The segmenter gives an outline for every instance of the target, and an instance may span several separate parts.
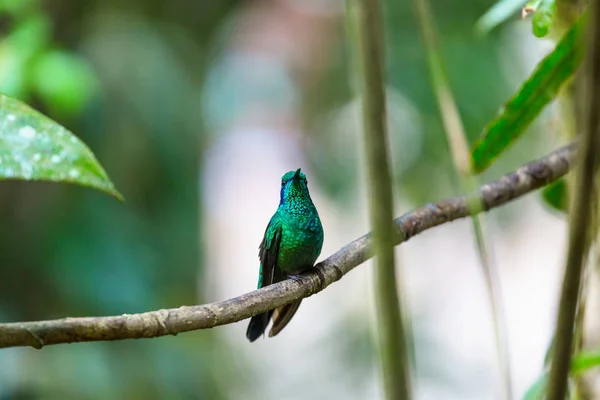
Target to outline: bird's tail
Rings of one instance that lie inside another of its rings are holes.
[[[301,303],[302,299],[298,300],[278,308],[274,310],[273,315],[273,325],[269,333],[269,337],[272,337],[276,335],[282,330],[283,330],[292,318],[298,309]]]
[[[252,317],[249,323],[246,334],[247,338],[250,342],[253,342],[261,336],[263,335],[271,318],[273,312],[272,310]]]
[[[273,325],[269,333],[269,338],[277,335],[280,331],[284,329],[295,314],[301,303],[302,299],[301,299],[270,311],[257,315],[251,318],[247,329],[246,336],[249,341],[253,342],[261,336],[263,335],[271,319],[273,319]]]

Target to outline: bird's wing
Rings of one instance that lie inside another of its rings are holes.
[[[273,284],[281,239],[281,224],[274,216],[267,227],[262,241],[259,247],[259,252],[260,266],[258,288],[264,287]]]
[[[259,248],[260,270],[258,284],[258,289],[272,284],[274,280],[276,271],[276,264],[278,256],[281,239],[281,224],[274,215],[267,227],[262,241]],[[247,338],[252,342],[263,334],[271,318],[273,310],[252,317],[248,326],[246,334]]]

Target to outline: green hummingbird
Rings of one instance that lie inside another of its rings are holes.
[[[265,231],[263,239],[259,247],[260,266],[258,284],[258,289],[289,278],[299,280],[298,275],[312,268],[321,251],[324,238],[323,228],[316,208],[313,203],[309,193],[306,176],[298,169],[284,174],[281,181],[280,202],[277,210],[271,219]],[[251,318],[246,334],[249,341],[253,342],[264,333],[272,317],[273,325],[269,333],[269,338],[277,335],[289,322],[301,304],[301,299],[291,303]]]

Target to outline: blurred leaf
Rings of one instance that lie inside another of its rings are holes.
[[[44,53],[37,58],[32,73],[32,84],[37,92],[54,111],[61,114],[72,115],[79,113],[93,95],[97,88],[97,83],[95,73],[87,62],[78,56],[60,50],[55,50]]]
[[[476,173],[482,172],[526,130],[531,123],[543,109],[558,93],[563,83],[573,75],[581,61],[583,52],[581,40],[586,20],[585,15],[572,27],[558,44],[554,50],[539,63],[531,77],[526,81],[515,96],[506,103],[499,116],[485,127],[483,134],[473,147],[472,154],[472,160],[473,168]]]
[[[554,209],[564,213],[568,212],[568,201],[567,184],[565,179],[560,179],[543,188],[541,195],[544,201],[550,206]]]
[[[527,0],[501,0],[496,3],[482,16],[478,20],[475,25],[475,31],[482,35],[486,34],[494,28],[514,15],[522,8],[526,1]]]
[[[556,11],[556,7],[555,0],[537,0],[536,3],[537,7],[533,10],[532,27],[534,35],[539,38],[545,37],[548,33],[552,24]]]
[[[549,370],[546,370],[543,375],[538,378],[529,388],[523,397],[523,400],[543,400],[547,397],[545,397],[549,375]],[[565,399],[571,399],[576,400],[577,397],[571,395],[574,391],[574,382],[569,376],[568,381],[567,393]]]
[[[27,90],[26,74],[28,62],[36,55],[44,49],[47,44],[50,30],[50,25],[48,19],[42,15],[36,14],[19,22],[9,35],[0,42],[0,92],[17,97],[22,97]]]
[[[11,0],[0,0],[0,12],[4,12],[13,16],[20,15],[30,10],[35,6],[39,5],[39,0],[17,0],[19,1]]]
[[[118,192],[102,167],[87,146],[69,131],[22,102],[0,94],[0,179],[44,180],[49,181],[73,183],[98,189],[114,196],[122,201],[122,197]]]
[[[47,44],[50,36],[50,22],[47,16],[36,13],[20,21],[6,38],[5,40],[8,44],[17,48],[24,58],[29,58],[42,51]]]
[[[23,97],[25,90],[25,84],[24,63],[17,50],[13,47],[0,44],[0,91],[17,97]]]
[[[524,396],[523,395],[523,400],[542,400],[545,393],[548,379],[547,371],[533,383],[526,392]]]
[[[588,352],[579,354],[572,359],[571,366],[571,372],[574,374],[580,374],[584,372],[589,369],[600,366],[600,351],[593,352]]]
[[[589,369],[600,366],[600,351],[595,352],[581,353],[572,357],[570,371],[571,376],[575,375],[579,375]],[[542,375],[532,384],[524,395],[523,400],[542,400],[545,393],[548,379],[549,369],[549,364],[548,355],[547,353],[545,363],[546,367]],[[572,382],[570,378],[569,380],[570,384]]]

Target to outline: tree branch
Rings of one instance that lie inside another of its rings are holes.
[[[308,297],[322,290],[371,257],[370,246],[370,233],[350,243],[316,266],[323,278],[314,273],[308,274],[301,284],[288,280],[226,300],[198,306],[187,306],[138,314],[102,317],[69,318],[54,320],[31,322],[0,323],[0,348],[30,346],[39,349],[45,346],[65,343],[150,338],[158,337],[234,323],[301,298]],[[470,215],[468,211],[468,203],[473,197],[481,199],[484,211],[501,206],[560,178],[570,170],[575,156],[576,143],[571,143],[536,161],[529,163],[515,171],[481,187],[468,196],[462,196],[421,207],[405,214],[394,221],[397,235],[394,241],[397,245],[426,230]]]

